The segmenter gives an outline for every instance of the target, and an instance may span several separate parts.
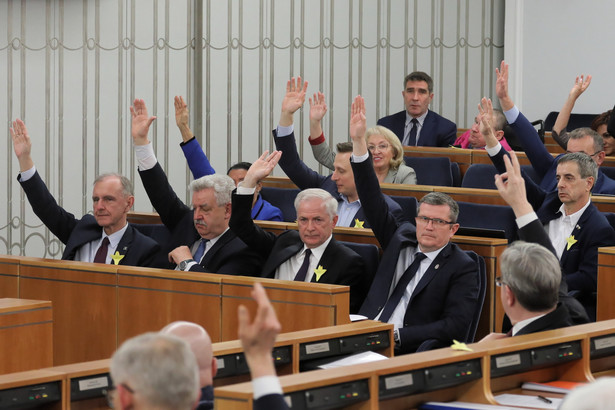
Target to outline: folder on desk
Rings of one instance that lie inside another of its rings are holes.
[[[518,408],[495,405],[476,403],[464,402],[456,401],[454,402],[428,402],[420,405],[418,409],[425,410],[439,410],[444,409],[448,410],[461,409],[468,410],[466,409],[479,410],[519,410]]]

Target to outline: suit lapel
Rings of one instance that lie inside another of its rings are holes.
[[[297,240],[297,242],[291,244],[274,253],[270,254],[263,269],[263,273],[268,277],[273,277],[275,271],[281,264],[289,259],[301,250],[303,246],[302,240]]]
[[[102,233],[102,229],[91,216],[92,222],[90,222],[86,215],[77,225],[70,235],[63,253],[62,259],[67,260],[74,260],[74,258],[78,249],[85,244],[101,238]]]
[[[323,278],[329,271],[329,267],[334,264],[334,260],[336,252],[338,245],[334,238],[332,238],[322,255],[316,266],[317,266],[317,270],[321,265],[326,271],[317,279],[316,273],[312,277],[311,282],[323,282]],[[327,277],[331,275],[329,273]]]
[[[451,245],[449,242],[442,251],[438,255],[435,259],[430,265],[412,293],[411,297],[410,302],[411,303],[415,296],[419,294],[431,281],[437,274],[444,265],[449,257],[451,253]]]
[[[202,267],[207,267],[215,255],[217,251],[223,247],[233,239],[234,235],[229,228],[215,243],[207,252],[203,257],[200,263]]]
[[[116,251],[118,254],[124,256],[126,255],[133,240],[134,234],[133,227],[129,224],[125,232],[117,246]],[[125,264],[125,257],[122,257],[118,262],[118,264]]]
[[[569,237],[567,239],[567,243],[563,251],[562,256],[560,259],[560,265],[564,266],[569,254],[569,251],[574,248],[580,246],[576,243],[580,240],[579,239],[582,234],[582,229],[585,225],[587,221],[590,217],[592,204],[584,211]]]

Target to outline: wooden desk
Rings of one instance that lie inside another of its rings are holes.
[[[113,385],[109,375],[109,371],[110,359],[100,360],[54,367],[49,370],[61,372],[64,376],[63,400],[65,404],[65,409],[70,410],[105,410],[109,408],[106,398],[104,393]]]
[[[10,373],[49,367],[53,364],[53,315],[51,302],[47,301],[20,299],[3,298],[0,301],[0,374]]]
[[[65,410],[66,404],[63,393],[65,374],[51,369],[43,369],[41,370],[36,370],[0,375],[0,402],[5,403],[15,403],[14,399],[18,396],[21,398],[30,396],[34,399],[28,399],[28,404],[35,402],[42,408],[46,410]],[[19,389],[21,393],[15,391]]]
[[[18,281],[19,269],[19,264],[20,258],[16,256],[0,255],[0,298],[17,298],[19,293]]]
[[[615,319],[615,299],[612,294],[615,284],[615,247],[602,247],[598,249],[598,262],[597,285],[597,312],[596,317],[598,321],[611,319]]]

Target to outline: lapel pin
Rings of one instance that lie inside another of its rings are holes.
[[[434,269],[439,269],[439,264],[438,264],[436,265],[435,265]]]
[[[576,228],[577,229],[579,229],[580,231],[581,228],[577,223]]]

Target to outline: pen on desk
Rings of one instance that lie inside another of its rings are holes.
[[[538,394],[538,399],[546,403],[551,404],[552,404],[552,400],[549,399],[543,396],[539,395]]]

